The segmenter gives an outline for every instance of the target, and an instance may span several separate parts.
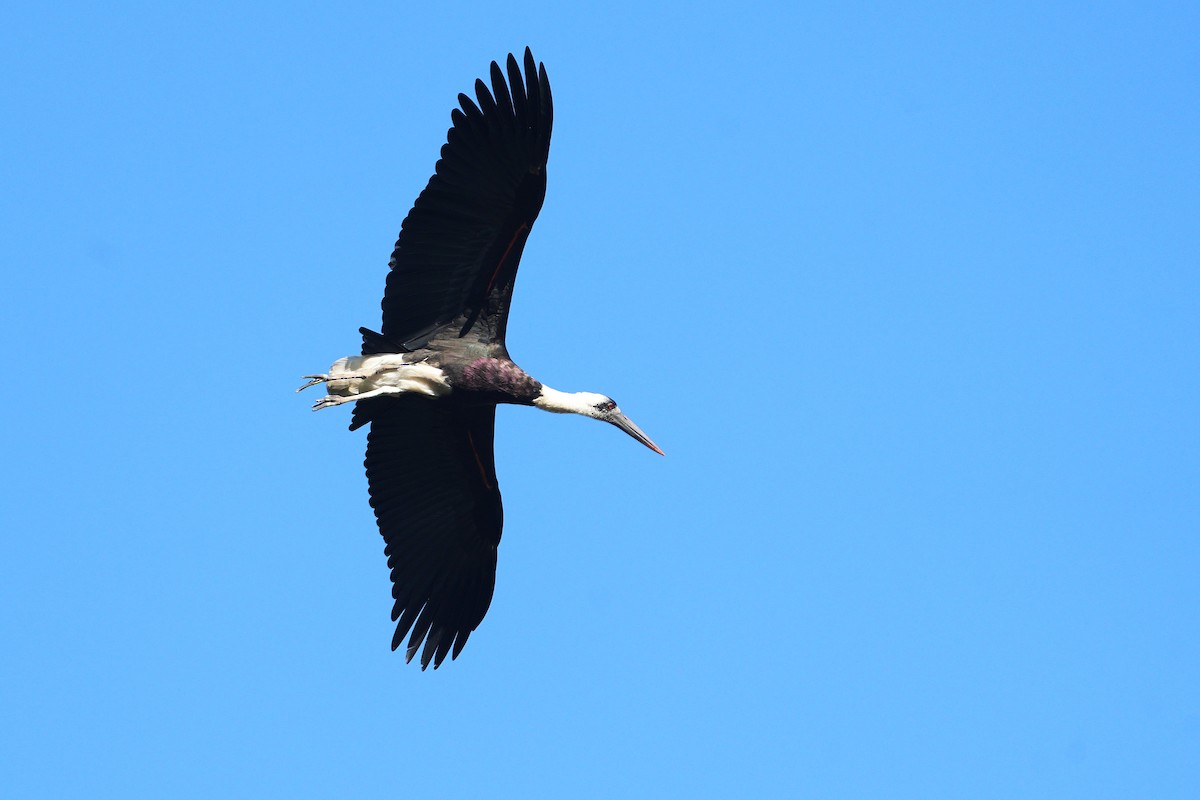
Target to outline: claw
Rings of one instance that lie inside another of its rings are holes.
[[[296,390],[297,393],[302,391],[307,388],[329,380],[329,375],[305,375],[301,377],[309,380],[309,382],[303,385]]]
[[[314,403],[312,407],[312,411],[318,411],[322,409],[340,404],[346,402],[349,398],[331,395],[327,395]]]

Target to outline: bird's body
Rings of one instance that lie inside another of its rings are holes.
[[[424,641],[421,668],[456,657],[490,605],[503,516],[493,457],[494,416],[497,404],[529,405],[555,412],[581,414],[612,423],[657,452],[661,451],[605,395],[559,392],[532,378],[510,358],[503,339],[519,258],[543,201],[553,110],[547,74],[526,48],[523,74],[511,54],[504,69],[491,63],[492,91],[481,81],[476,82],[478,105],[463,94],[433,176],[405,220],[391,261],[383,303],[382,333],[362,328],[362,353],[337,360],[326,374],[308,376],[306,387],[323,383],[328,393],[314,404],[314,410],[354,402],[351,430],[370,424],[365,462],[371,498],[392,572],[396,648],[408,634],[407,659],[411,659]]]

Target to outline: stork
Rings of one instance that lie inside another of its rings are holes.
[[[487,612],[492,598],[503,515],[493,451],[495,411],[498,404],[526,405],[557,413],[574,413],[612,424],[657,453],[663,451],[605,394],[557,391],[530,376],[511,359],[505,345],[506,326],[519,259],[544,200],[553,108],[546,70],[525,48],[523,74],[516,58],[509,53],[504,70],[494,61],[490,67],[491,88],[477,79],[474,100],[461,93],[434,173],[403,222],[390,262],[383,300],[381,333],[361,327],[362,354],[338,359],[326,374],[310,375],[300,390],[323,383],[327,393],[314,404],[313,411],[354,402],[350,431],[369,425],[365,463],[371,503],[383,538],[393,587],[393,651],[407,638],[406,663],[422,648],[421,669],[456,658]]]

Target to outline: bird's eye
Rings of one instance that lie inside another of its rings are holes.
[[[616,403],[610,400],[596,404],[595,408],[599,411],[606,413],[611,411],[616,408]]]

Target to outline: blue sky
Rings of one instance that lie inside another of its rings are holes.
[[[1200,792],[1200,148],[1200,17],[1193,4],[607,4],[601,8],[534,2],[517,7],[488,4],[57,4],[9,10],[0,29],[0,242],[7,257],[0,320],[6,375],[0,593],[0,793],[16,797],[748,796],[845,798],[1193,798]],[[499,412],[496,452],[507,518],[494,605],[459,660],[424,674],[390,651],[388,576],[361,472],[363,433],[347,433],[345,408],[311,415],[298,378],[356,350],[358,325],[376,326],[387,259],[401,220],[431,172],[456,97],[502,55],[530,44],[549,70],[557,109],[547,202],[525,252],[508,342],[519,363],[552,387],[607,392],[668,452],[663,460],[606,426],[512,407]]]

